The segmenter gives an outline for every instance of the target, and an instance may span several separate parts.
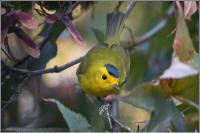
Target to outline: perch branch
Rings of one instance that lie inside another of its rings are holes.
[[[34,76],[42,74],[51,73],[57,73],[62,71],[80,62],[83,57],[81,57],[79,58],[74,60],[61,66],[55,66],[51,68],[43,69],[36,70],[30,71],[26,69],[21,69],[13,67],[7,66],[4,62],[0,62],[6,67],[13,72],[21,74],[26,74],[30,76]]]
[[[124,12],[125,14],[126,19],[129,15],[131,11],[135,5],[136,4],[136,0],[132,0],[129,4]]]
[[[118,109],[118,104],[119,104],[117,100],[113,100],[112,103],[112,119],[114,122],[112,126],[113,126],[113,131],[116,132],[118,131],[118,126],[116,125],[118,125],[128,131],[132,131],[131,128],[125,126],[118,121],[117,120],[119,115],[118,112],[119,114]],[[134,0],[130,1],[130,2],[126,8],[124,12],[125,16],[125,19],[127,19],[129,15],[136,3],[136,2],[137,1]],[[122,3],[123,2],[119,2],[115,9],[113,10],[116,12],[118,12],[120,7]]]
[[[49,30],[49,31],[43,41],[39,44],[40,48],[40,51],[44,46],[49,40],[52,34],[52,25],[50,25]],[[13,67],[17,67],[25,63],[25,62],[32,56],[28,55],[26,56],[21,60],[17,62],[17,63],[13,65]],[[10,72],[5,68],[7,67],[3,67],[1,70],[2,74],[1,72],[1,76],[3,79],[6,75],[7,77],[7,74]]]
[[[146,33],[138,38],[139,39],[133,40],[131,40],[127,42],[121,42],[121,45],[125,47],[126,48],[131,49],[140,44],[146,41],[151,39],[161,31],[167,24],[169,20],[173,14],[174,10],[175,6],[174,8],[174,2],[169,8],[166,13],[165,18],[164,18],[154,27]]]
[[[21,74],[25,74],[27,75],[24,79],[20,84],[16,92],[13,93],[11,97],[10,97],[8,101],[6,101],[2,108],[2,110],[3,112],[8,105],[9,104],[16,100],[19,95],[21,92],[23,87],[27,81],[28,81],[29,77],[38,75],[42,74],[51,73],[57,72],[56,73],[64,70],[80,62],[83,57],[81,57],[77,59],[65,64],[61,66],[56,66],[52,68],[44,69],[37,70],[33,71],[30,71],[26,69],[21,69],[13,67],[7,66],[2,60],[1,63],[5,65],[5,67],[12,71],[13,72],[15,72]]]
[[[122,128],[130,132],[134,132],[133,131],[130,127],[124,125],[116,119],[111,115],[112,116],[110,116],[113,122],[114,122]]]
[[[22,90],[22,89],[27,82],[29,78],[27,75],[20,84],[17,89],[11,96],[8,101],[4,102],[5,103],[2,107],[1,110],[4,111],[7,106],[11,103],[15,101],[20,94]]]

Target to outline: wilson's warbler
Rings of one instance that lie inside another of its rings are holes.
[[[110,94],[117,94],[120,92],[120,88],[122,87],[125,82],[126,77],[129,70],[130,63],[128,54],[120,44],[120,34],[124,26],[125,18],[125,17],[124,13],[118,12],[114,12],[107,15],[107,26],[105,35],[104,42],[101,43],[97,45],[90,50],[89,51],[83,59],[77,70],[77,76],[81,87],[88,93],[94,96],[103,97],[101,96],[106,96]]]

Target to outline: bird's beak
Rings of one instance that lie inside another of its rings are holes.
[[[122,89],[116,84],[112,84],[114,85],[112,86],[118,90]]]

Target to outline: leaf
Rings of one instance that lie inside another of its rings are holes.
[[[101,132],[105,131],[105,124],[103,119],[102,116],[100,116],[96,111],[91,119],[92,131],[95,132]]]
[[[179,58],[174,55],[173,54],[172,61],[172,62],[169,68],[165,70],[163,74],[159,77],[162,78],[182,78],[187,76],[194,75],[198,73],[198,70],[195,69],[188,64],[186,64],[180,61]],[[192,60],[190,61],[194,63],[194,60]]]
[[[194,69],[199,70],[200,66],[199,54],[195,52],[194,55],[193,59],[190,64],[190,66]]]
[[[103,32],[98,29],[94,28],[91,28],[91,29],[95,36],[97,41],[100,43],[104,42],[104,36]]]
[[[79,33],[74,26],[68,16],[64,16],[64,14],[61,18],[62,22],[64,23],[68,30],[71,34],[74,39],[82,46],[86,47],[87,45],[80,34]]]
[[[26,27],[27,28],[32,29],[36,29],[38,26],[38,22],[31,14],[23,12],[20,10],[15,10],[14,12],[14,16],[18,21],[22,23],[22,25]]]
[[[4,19],[1,24],[2,29],[1,30],[1,43],[4,44],[4,41],[6,37],[10,26],[14,20],[13,16],[11,15],[13,15],[11,11],[10,13],[8,13]]]
[[[65,120],[68,125],[71,132],[90,131],[90,127],[91,127],[89,123],[88,122],[85,117],[84,117],[80,114],[76,113],[72,111],[68,108],[66,107],[58,101],[54,99],[48,98],[49,99],[44,98],[44,101],[49,102],[56,103],[58,108],[62,114],[62,116],[63,116]]]
[[[147,83],[145,83],[136,87],[136,88],[123,97],[118,97],[118,99],[124,102],[128,103],[137,107],[142,108],[148,111],[152,112],[150,121],[148,125],[145,129],[145,131],[157,131],[161,132],[162,131],[166,131],[168,127],[169,128],[172,123],[178,131],[185,131],[185,121],[183,117],[177,109],[173,102],[168,99],[167,96],[164,91],[159,85],[155,85],[155,83],[151,82]]]
[[[45,18],[45,21],[50,24],[54,23],[55,21],[59,19],[59,16],[56,14],[49,14],[51,15],[47,15]]]
[[[195,1],[184,1],[184,15],[185,19],[189,20],[192,15],[197,11],[197,2]]]
[[[199,129],[199,110],[193,106],[190,106],[192,105],[185,103],[181,103],[183,104],[178,105],[178,109],[180,110],[182,114],[184,114],[186,121],[187,125],[186,129],[187,127],[187,131],[191,131],[192,133],[196,128],[196,130]]]
[[[6,13],[6,9],[5,8],[1,8],[1,15],[4,15]]]
[[[19,21],[26,27],[30,29],[34,29],[38,27],[38,23],[36,19],[29,14],[21,11],[22,10],[16,10],[12,11],[6,14],[6,16],[2,22],[1,27],[2,27],[1,34],[1,43],[3,44],[10,26],[14,21],[14,20],[18,20]]]
[[[50,40],[52,43],[56,43],[56,41],[61,34],[65,29],[65,25],[60,21],[56,21],[53,25],[52,32],[52,38],[51,36]]]
[[[190,36],[187,26],[184,19],[183,12],[182,8],[179,2],[176,2],[177,4],[179,16],[178,14],[178,21],[176,35],[174,41],[173,48],[176,54],[182,62],[186,63],[193,58],[194,54],[193,44],[191,39]]]
[[[12,29],[13,31],[20,40],[22,45],[28,54],[32,56],[33,57],[38,58],[40,55],[40,50],[39,48],[27,34],[20,28],[16,27],[12,27]]]
[[[46,65],[49,60],[56,56],[57,50],[57,45],[55,44],[53,44],[49,42],[45,45],[44,46],[43,48],[42,48],[40,57],[36,59],[34,58],[30,59],[28,62],[28,66],[27,66],[29,70],[34,70],[41,69],[45,68]]]
[[[198,106],[199,100],[199,81],[198,83],[199,79],[198,74],[190,76],[184,78],[178,79],[174,79],[175,81],[174,86],[173,88],[175,92],[174,91],[174,95],[181,96],[187,99],[191,100],[197,104]]]

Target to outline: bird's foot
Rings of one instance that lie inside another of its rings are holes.
[[[110,104],[108,103],[103,103],[99,109],[99,115],[101,115],[105,113],[107,117],[111,130],[112,128],[111,118],[109,117],[111,117],[110,110]]]

